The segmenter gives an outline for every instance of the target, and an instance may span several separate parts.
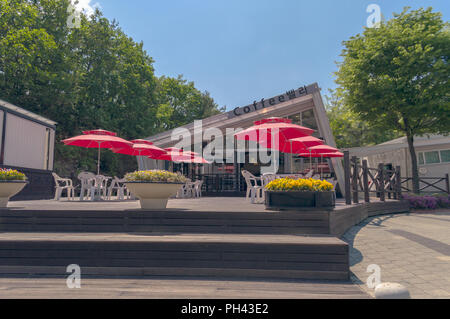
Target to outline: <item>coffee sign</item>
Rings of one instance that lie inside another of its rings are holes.
[[[287,91],[285,94],[274,97],[267,100],[263,98],[258,102],[255,100],[253,104],[243,107],[239,107],[230,112],[229,113],[229,118],[241,116],[247,114],[269,107],[291,100],[310,94],[316,89],[316,86],[303,86],[296,90]]]

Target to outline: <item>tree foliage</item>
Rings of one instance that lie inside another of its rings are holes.
[[[336,141],[338,148],[348,148],[366,146],[377,145],[402,136],[401,133],[394,129],[387,130],[382,128],[378,125],[375,125],[360,117],[348,107],[335,91],[330,90],[329,95],[326,96],[326,103],[327,113],[332,131]]]
[[[401,13],[394,15],[393,19],[381,24],[379,28],[366,28],[362,35],[358,34],[343,43],[344,47],[342,54],[343,60],[337,73],[337,82],[340,86],[339,92],[344,98],[344,103],[353,111],[372,124],[388,130],[395,130],[405,133],[409,143],[413,169],[414,189],[418,191],[418,180],[417,159],[413,144],[415,135],[430,133],[448,133],[450,129],[450,106],[449,102],[450,88],[449,80],[450,68],[448,63],[450,52],[450,39],[449,24],[443,21],[440,13],[433,12],[431,8],[414,10],[407,8]]]
[[[70,15],[69,0],[0,0],[0,98],[36,113],[47,117],[57,122],[55,165],[57,171],[65,175],[81,170],[93,170],[95,166],[95,151],[62,146],[59,140],[81,134],[83,130],[100,128],[116,132],[122,137],[127,139],[147,137],[167,128],[188,123],[194,118],[202,118],[220,111],[209,94],[199,92],[193,84],[180,79],[158,78],[154,75],[153,60],[143,48],[143,43],[137,43],[120,29],[117,22],[106,19],[98,9],[91,17],[81,13],[81,24],[79,28],[70,28],[67,22]],[[122,175],[136,166],[136,160],[130,157],[113,154],[107,151],[103,157],[102,168],[103,173]]]
[[[214,101],[208,92],[199,92],[195,87],[193,82],[189,82],[181,76],[177,78],[172,78],[163,76],[158,79],[157,84],[156,96],[158,107],[156,117],[158,121],[158,127],[164,130],[172,129],[201,118],[208,117],[219,113],[225,109],[220,109]]]

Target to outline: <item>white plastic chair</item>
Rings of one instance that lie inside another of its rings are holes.
[[[88,172],[83,172],[78,175],[78,179],[80,180],[81,184],[80,197],[80,201],[84,201],[85,196],[88,200],[90,196],[93,200],[93,192],[92,194],[95,184],[95,174]]]
[[[275,174],[264,174],[261,179],[262,185],[261,189],[259,190],[260,192],[257,203],[265,203],[265,187],[271,182],[277,179],[277,175]]]
[[[57,201],[61,200],[62,193],[65,189],[67,192],[67,196],[68,200],[73,200],[74,198],[74,189],[72,180],[59,177],[56,173],[52,173],[55,183],[55,196],[54,200]]]
[[[194,197],[197,198],[201,198],[202,196],[202,192],[203,180],[199,180],[194,183]]]
[[[314,174],[314,170],[310,170],[304,177],[306,179],[307,179],[311,178]]]
[[[185,183],[179,191],[177,197],[180,198],[193,198],[195,195],[194,189],[195,187],[195,183],[189,181]]]
[[[95,182],[91,192],[91,200],[95,200],[97,195],[97,198],[102,199],[106,199],[107,195],[108,187],[107,188],[108,180],[111,178],[102,175],[99,175],[95,176]]]
[[[242,173],[247,185],[247,189],[246,198],[251,200],[252,203],[256,203],[260,201],[262,188],[262,185],[258,184],[262,182],[260,178],[256,178],[254,175],[249,172],[243,169]]]
[[[124,200],[125,198],[125,192],[127,192],[127,198],[129,198],[129,192],[126,188],[124,183],[127,181],[124,179],[119,179],[119,178],[115,176],[110,185],[108,189],[108,194],[107,199],[110,200],[114,191],[116,191],[118,200]]]

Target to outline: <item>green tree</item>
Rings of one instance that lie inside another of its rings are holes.
[[[402,136],[398,131],[383,129],[361,118],[348,107],[334,90],[330,90],[329,95],[326,96],[326,106],[331,128],[335,137],[338,148],[346,148],[366,146],[376,145]]]
[[[156,116],[158,120],[158,126],[162,131],[172,129],[188,123],[214,115],[224,111],[224,108],[219,108],[208,92],[201,92],[195,88],[194,83],[186,81],[181,75],[176,78],[167,77],[163,76],[159,78],[156,92],[158,108]]]
[[[407,8],[400,14],[395,14],[393,19],[381,24],[379,28],[366,28],[362,35],[358,34],[343,43],[344,47],[342,54],[343,62],[339,64],[336,82],[340,85],[339,92],[344,98],[344,103],[353,111],[370,123],[388,130],[395,130],[406,134],[412,161],[414,193],[419,191],[419,181],[417,157],[414,146],[414,136],[429,133],[448,133],[450,129],[449,79],[450,69],[448,62],[450,50],[450,39],[449,24],[442,21],[440,13],[432,12],[432,8],[413,10]]]
[[[0,98],[58,122],[56,139],[55,168],[58,173],[75,176],[79,170],[96,170],[96,151],[63,146],[59,141],[80,134],[83,130],[100,128],[116,132],[125,139],[142,138],[172,127],[182,125],[218,112],[218,108],[208,93],[200,93],[193,84],[181,79],[172,81],[159,79],[154,75],[153,60],[143,48],[143,43],[138,43],[124,33],[116,22],[107,20],[98,9],[89,17],[81,13],[81,24],[79,28],[70,28],[67,23],[70,13],[68,9],[70,0],[0,0]],[[104,150],[102,158],[102,172],[113,175],[121,175],[136,168],[136,159],[115,154]]]

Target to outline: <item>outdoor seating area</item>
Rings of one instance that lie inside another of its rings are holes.
[[[77,177],[80,183],[79,185],[74,186],[72,180],[67,178],[62,178],[55,173],[53,173],[55,184],[55,195],[54,200],[57,201],[64,200],[73,201],[77,199],[80,201],[118,201],[135,200],[135,196],[131,192],[125,185],[126,181],[125,178],[112,177],[100,175],[96,175],[90,172],[82,172]],[[183,199],[187,199],[202,198],[202,187],[204,182],[200,180],[192,182],[189,178],[186,183],[179,190],[174,198]]]
[[[65,199],[72,201],[76,199],[75,195],[77,192],[79,201],[106,201],[117,200],[121,201],[126,200],[134,200],[134,197],[125,185],[125,179],[120,179],[117,177],[112,178],[107,176],[99,175],[89,172],[82,172],[77,177],[80,183],[80,184],[74,187],[72,179],[62,178],[57,175],[58,174],[53,173],[55,184],[55,201],[59,201]]]

